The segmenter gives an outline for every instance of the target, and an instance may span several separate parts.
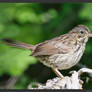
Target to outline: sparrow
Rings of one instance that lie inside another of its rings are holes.
[[[75,27],[67,33],[59,36],[60,37],[56,37],[50,40],[45,41],[35,45],[30,44],[22,42],[9,39],[5,38],[1,40],[6,44],[10,46],[21,48],[24,48],[29,50],[32,51],[31,57],[32,56],[36,57],[39,61],[48,67],[52,68],[52,69],[56,74],[58,77],[63,78],[63,75],[58,71],[60,70],[64,70],[68,69],[77,64],[80,60],[84,52],[86,44],[88,40],[88,38],[92,37],[92,35],[88,27],[84,25],[78,25]]]

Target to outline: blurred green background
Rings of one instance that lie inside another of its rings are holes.
[[[90,3],[71,3],[51,4],[47,3],[49,4],[25,3],[0,3],[0,39],[3,38],[10,38],[12,39],[21,41],[32,44],[36,44],[60,35],[66,33],[74,27],[79,24],[83,24],[88,26],[91,30],[92,33],[92,4]],[[10,47],[0,42],[0,89],[6,89],[4,88],[13,89],[27,89],[29,85],[35,86],[34,84],[39,82],[40,83],[44,83],[49,79],[56,77],[56,76],[50,68],[46,67],[42,64],[35,58],[31,56],[29,56],[31,53],[31,51],[23,49],[13,48],[15,47]],[[92,39],[90,39],[87,44],[85,52],[81,60],[80,59],[80,64],[75,66],[70,69],[61,71],[63,75],[69,75],[69,71],[74,70],[78,70],[82,67],[80,66],[85,66],[89,68],[92,68]],[[91,77],[86,73],[82,75],[81,78],[84,82],[84,86],[83,84],[84,89],[92,89],[92,77]]]

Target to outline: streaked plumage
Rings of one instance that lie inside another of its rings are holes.
[[[78,63],[83,54],[85,49],[86,43],[87,42],[89,37],[92,37],[92,33],[91,35],[90,31],[87,26],[81,25],[79,25],[74,28],[68,33],[52,39],[38,44],[36,45],[32,45],[20,42],[14,41],[7,39],[3,39],[4,42],[9,45],[18,47],[25,48],[31,50],[32,50],[32,56],[35,56],[36,57],[45,65],[52,68],[59,77],[61,76],[57,71],[58,68],[60,70],[67,69],[73,66],[77,63]]]

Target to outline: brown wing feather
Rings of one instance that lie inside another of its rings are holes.
[[[33,53],[32,55],[34,56],[45,55],[50,55],[56,53],[58,53],[58,49],[53,46],[53,45],[46,43],[47,44],[42,44],[37,46],[37,47]]]
[[[67,38],[68,36],[61,36],[62,37],[55,38],[51,40],[49,40],[37,45],[36,49],[34,50],[33,54],[32,54],[33,56],[40,56],[40,55],[53,55],[53,54],[58,54],[61,53],[61,54],[65,54],[68,53],[70,49],[71,50],[72,47],[71,47],[71,45],[70,45],[71,44],[71,41],[70,41],[70,43],[68,43],[69,41],[66,41],[66,40],[69,40],[68,38]],[[72,40],[70,39],[70,40]]]

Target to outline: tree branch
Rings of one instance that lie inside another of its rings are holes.
[[[58,77],[51,79],[47,80],[47,81],[44,85],[42,84],[37,84],[38,87],[36,88],[32,88],[32,84],[31,83],[28,87],[28,89],[82,89],[83,83],[84,82],[80,79],[80,75],[85,72],[91,74],[92,76],[92,69],[84,68],[83,68],[78,71],[74,71],[70,72],[73,74],[69,77],[70,76],[65,76],[64,79],[58,78]]]

